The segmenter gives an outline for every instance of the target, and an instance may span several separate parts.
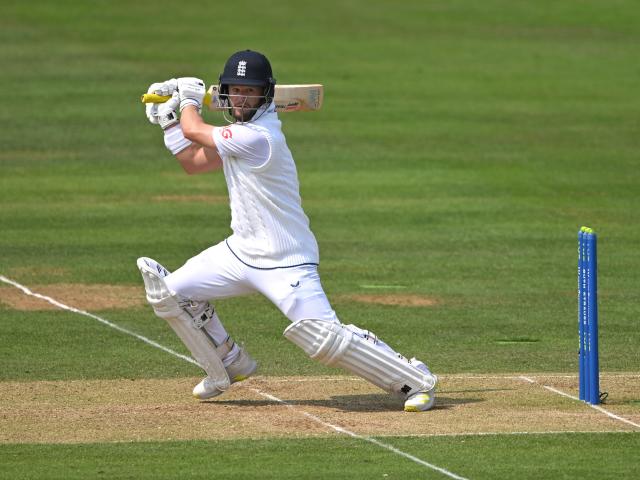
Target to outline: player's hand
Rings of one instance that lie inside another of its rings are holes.
[[[176,111],[180,103],[180,96],[177,90],[173,92],[173,93],[171,98],[166,102],[158,105],[157,112],[157,117],[158,123],[163,130],[165,130],[179,123],[179,119]]]
[[[173,94],[173,92],[177,90],[178,86],[177,79],[173,78],[162,82],[152,84],[149,88],[148,93],[151,93],[163,96],[169,96]]]
[[[171,95],[177,90],[177,80],[174,78],[165,81],[151,84],[148,89],[148,93],[166,96]],[[150,104],[146,104],[145,110],[148,120],[153,124],[159,124],[158,112],[160,104],[148,103]]]
[[[206,92],[206,88],[203,80],[193,77],[184,77],[177,79],[177,86],[180,97],[180,112],[188,105],[193,105],[201,112],[203,100]]]

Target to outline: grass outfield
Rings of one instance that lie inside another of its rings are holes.
[[[421,466],[400,460],[393,454],[352,439],[339,438],[331,440],[251,440],[216,442],[127,443],[84,445],[2,445],[0,451],[5,460],[1,477],[16,479],[47,478],[139,478],[144,479],[199,478],[246,478],[287,479],[310,478],[350,478],[359,479],[384,478],[447,478],[439,473],[426,471]],[[404,438],[384,438],[385,441],[416,455],[447,463],[459,474],[474,478],[518,478],[535,480],[542,478],[567,479],[592,477],[594,471],[600,471],[604,478],[630,478],[633,471],[629,464],[640,446],[640,436],[636,434],[597,434],[589,436],[574,434],[561,435],[509,436],[434,438],[415,440]],[[584,451],[597,450],[599,458],[587,457]],[[607,471],[601,470],[602,459],[606,459]],[[509,461],[505,462],[504,451],[509,451]],[[31,466],[30,472],[24,472],[25,463]],[[327,458],[341,459],[335,462],[327,462]]]
[[[230,218],[222,175],[187,176],[165,150],[159,129],[148,124],[137,98],[150,83],[174,76],[196,75],[213,84],[228,54],[247,47],[269,55],[279,83],[323,83],[327,89],[322,112],[280,116],[298,167],[304,206],[320,245],[322,283],[341,320],[371,329],[400,351],[425,359],[437,374],[576,374],[576,231],[589,224],[599,234],[600,362],[604,373],[629,375],[625,388],[610,387],[608,410],[640,425],[640,332],[636,326],[639,299],[640,177],[637,82],[640,12],[632,1],[506,2],[405,2],[392,8],[385,2],[279,2],[255,12],[256,3],[242,1],[207,7],[212,19],[204,25],[203,7],[163,2],[22,2],[3,7],[0,28],[3,99],[0,120],[0,275],[98,316],[185,354],[175,335],[146,307],[135,258],[150,255],[171,269],[228,234]],[[443,474],[357,437],[349,439],[328,431],[322,437],[169,441],[72,444],[26,443],[0,435],[0,478],[90,478],[101,477],[199,478],[215,472],[231,478],[375,478],[413,475],[444,479]],[[200,374],[192,365],[77,313],[27,303],[27,296],[8,283],[0,283],[0,383],[29,383],[115,380],[183,380]],[[601,432],[479,436],[405,437],[391,425],[380,441],[466,478],[631,478],[637,471],[638,428],[614,419]],[[311,378],[339,373],[312,362],[281,335],[287,321],[264,299],[253,296],[215,304],[228,330],[258,358],[264,378],[297,375]],[[546,390],[553,406],[516,402],[514,409],[548,408],[546,415],[584,419],[588,431],[596,411]],[[444,404],[455,417],[472,411],[472,402],[446,400],[456,388],[447,387]],[[366,437],[351,411],[340,425]],[[464,396],[483,398],[493,387],[467,387]],[[573,395],[575,381],[570,379],[556,387]],[[478,402],[497,414],[500,407],[489,399]],[[283,411],[293,433],[303,420],[289,419]],[[48,398],[30,398],[46,410]],[[439,417],[416,415],[416,423]],[[251,404],[232,405],[251,413]]]

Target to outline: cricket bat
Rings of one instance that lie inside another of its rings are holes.
[[[274,100],[276,111],[281,112],[306,111],[315,111],[321,108],[323,101],[323,85],[319,84],[303,84],[301,85],[276,85]],[[208,90],[204,98],[203,103],[211,110],[223,110],[227,108],[219,97],[218,85],[212,85]],[[163,103],[170,99],[170,96],[163,96],[152,94],[144,94],[141,99],[143,103]]]

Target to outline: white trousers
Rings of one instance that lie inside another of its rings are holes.
[[[330,304],[323,290],[316,265],[311,265],[265,270],[251,267],[240,261],[223,241],[190,259],[181,267],[164,278],[169,289],[186,298],[196,301],[206,301],[233,297],[256,293],[261,293],[277,306],[292,323],[307,319],[322,320],[339,323],[339,319]],[[211,319],[204,327],[217,345],[221,344],[229,338],[216,312]],[[381,349],[392,353],[399,358],[404,358],[373,334],[354,325],[344,325],[353,333],[371,342]],[[239,353],[239,348],[235,345],[223,360],[226,367],[233,362]]]
[[[194,301],[206,301],[233,297],[256,293],[261,293],[277,306],[288,319],[293,322],[304,319],[318,319],[339,322],[323,290],[316,265],[312,265],[266,270],[253,268],[240,261],[223,241],[193,257],[177,270],[165,277],[165,281],[170,290]],[[226,340],[227,334],[216,315],[206,328],[218,344]]]

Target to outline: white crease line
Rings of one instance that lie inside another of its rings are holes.
[[[354,438],[368,442],[388,450],[429,468],[439,472],[451,478],[458,480],[466,480],[465,477],[461,477],[447,470],[427,462],[396,448],[391,445],[381,442],[372,437],[359,435],[336,425],[326,422],[318,417],[305,411],[296,409],[294,406],[274,396],[254,388],[250,389],[266,398],[279,403],[299,414],[305,416],[313,421],[331,429],[339,433],[345,434]]]
[[[427,462],[387,444],[370,437],[362,436],[338,426],[325,422],[319,418],[305,411],[296,409],[291,405],[275,396],[262,392],[259,390],[251,388],[257,393],[264,397],[277,402],[298,413],[339,433],[345,434],[357,439],[371,443],[404,457],[426,467],[430,468],[456,480],[467,480],[466,478],[457,475],[447,470]],[[96,320],[105,325],[132,336],[148,344],[188,362],[200,366],[194,359],[178,353],[154,341],[93,314],[87,312],[61,303],[50,297],[33,292],[26,287],[6,277],[0,275],[0,280],[13,286],[19,289],[26,294],[46,301],[61,309],[80,314]]]
[[[26,294],[44,300],[61,309],[89,317],[114,329],[126,334],[134,337],[154,347],[164,351],[181,359],[197,366],[201,366],[192,358],[181,354],[150,339],[88,312],[63,304],[50,297],[33,292],[26,287],[4,276],[0,275],[0,281],[7,283],[19,289]]]
[[[633,426],[640,429],[640,424],[635,423],[630,420],[614,414],[603,408],[597,405],[593,405],[585,402],[585,406],[586,405],[594,409],[603,413],[611,418]],[[535,380],[525,376],[521,376],[520,378],[530,383],[540,385],[544,388],[552,392],[570,399],[581,402],[579,398],[552,387],[539,383]]]
[[[561,430],[557,431],[527,431],[505,432],[470,432],[452,433],[398,434],[388,434],[376,435],[379,437],[423,437],[427,438],[434,437],[454,437],[477,436],[498,436],[513,435],[517,436],[538,435],[550,435],[573,434],[605,434],[614,433],[637,434],[638,432],[631,430],[601,430],[597,431],[589,430],[568,430],[564,431]]]

